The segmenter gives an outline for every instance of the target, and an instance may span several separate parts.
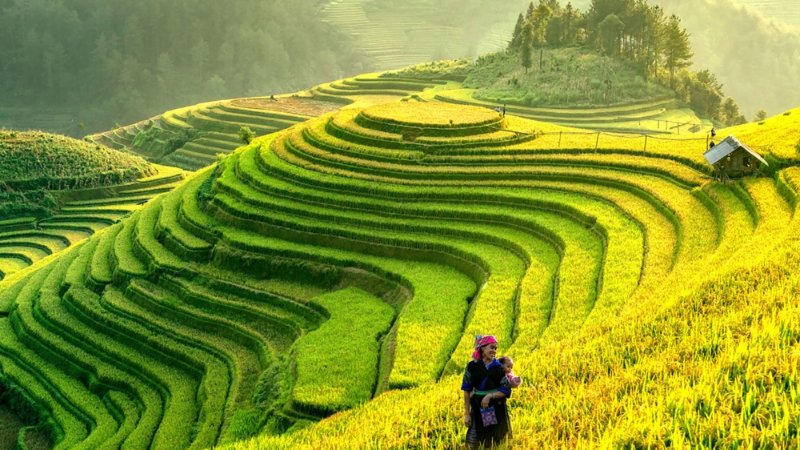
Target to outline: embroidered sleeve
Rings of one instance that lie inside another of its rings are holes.
[[[507,398],[511,398],[511,385],[509,380],[507,376],[503,376],[500,381],[500,386],[497,391],[504,393]]]
[[[461,390],[467,391],[471,392],[473,390],[472,381],[472,377],[469,369],[469,365],[467,365],[463,376]]]

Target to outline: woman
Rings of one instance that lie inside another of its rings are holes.
[[[477,335],[475,343],[475,350],[473,354],[473,360],[467,364],[461,388],[464,393],[464,405],[465,409],[464,422],[469,429],[467,434],[466,445],[470,448],[477,448],[481,446],[488,448],[511,437],[511,429],[507,411],[505,399],[510,397],[511,393],[510,385],[503,366],[495,357],[497,353],[498,343],[494,336],[485,336]],[[491,422],[491,413],[485,411],[493,407],[496,424],[488,424],[484,425],[484,421]]]

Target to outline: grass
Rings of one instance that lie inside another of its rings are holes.
[[[313,415],[327,415],[357,406],[371,399],[377,383],[380,338],[388,332],[394,318],[394,309],[368,293],[353,288],[349,288],[312,299],[330,313],[331,318],[300,341],[297,348],[296,367],[297,378],[293,393],[294,408]]]
[[[476,97],[486,101],[534,106],[601,106],[639,101],[652,98],[675,95],[671,91],[655,83],[644,80],[628,63],[613,58],[601,57],[580,48],[561,48],[557,49],[545,49],[543,57],[544,66],[540,69],[536,50],[534,67],[526,72],[519,62],[519,55],[514,53],[494,53],[479,58],[464,82],[465,88],[477,88]],[[611,81],[611,89],[605,90],[603,83],[607,79]]]
[[[98,187],[122,183],[153,174],[154,170],[141,158],[119,152],[101,148],[68,137],[36,132],[19,132],[1,131],[0,136],[0,158],[5,162],[0,169],[0,178],[12,189],[24,191],[40,189],[57,190]]]

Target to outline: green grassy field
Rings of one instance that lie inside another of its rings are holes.
[[[547,48],[542,54],[542,68],[539,67],[539,50],[534,52],[534,66],[527,71],[521,66],[518,54],[501,52],[480,57],[464,82],[464,88],[478,89],[473,96],[477,99],[497,103],[508,103],[522,106],[567,108],[586,107],[599,107],[675,97],[675,92],[654,82],[645,80],[626,62],[615,58],[601,57],[583,48]],[[610,82],[610,88],[605,85],[606,79]]]
[[[449,83],[370,75],[315,88],[311,95],[337,97],[346,108],[322,113],[322,105],[297,102],[291,105],[317,108],[318,118],[280,125],[290,112],[272,113],[255,100],[209,104],[166,113],[159,119],[170,128],[206,126],[205,139],[232,143],[230,124],[249,123],[266,133],[182,181],[163,173],[116,189],[116,196],[70,193],[62,220],[51,221],[71,234],[23,229],[6,232],[0,252],[41,261],[0,281],[0,361],[4,385],[22,388],[39,414],[38,422],[58,448],[368,448],[451,448],[461,445],[465,431],[459,427],[459,374],[470,355],[474,334],[495,334],[527,378],[510,403],[515,439],[510,447],[703,445],[711,438],[721,446],[791,443],[786,410],[773,405],[791,405],[793,352],[794,306],[770,290],[792,287],[793,274],[776,269],[794,258],[794,210],[799,180],[797,150],[773,140],[799,141],[795,110],[764,122],[720,131],[754,142],[775,166],[775,178],[763,176],[730,186],[713,182],[691,135],[651,142],[646,152],[635,149],[631,135],[599,134],[499,113],[482,107],[432,101]],[[631,105],[603,111],[571,110],[570,121],[637,113]],[[740,358],[744,347],[766,364],[755,367]],[[75,240],[110,221],[114,224],[73,246]],[[139,210],[126,206],[167,190]],[[360,107],[388,95],[395,102]],[[31,222],[22,219],[5,227],[24,227]],[[287,129],[268,134],[267,126]]]

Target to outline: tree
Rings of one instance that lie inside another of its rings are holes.
[[[733,98],[729,97],[722,103],[722,114],[725,120],[726,124],[730,126],[735,125],[741,121],[741,116],[738,104],[735,102]]]
[[[523,28],[525,24],[525,20],[522,13],[520,13],[513,33],[512,40],[509,42],[508,49],[514,51],[520,49],[522,42],[522,34]]]
[[[635,5],[635,0],[592,0],[587,15],[587,24],[592,36],[592,41],[597,42],[599,38],[599,24],[612,14],[616,15],[624,24],[627,24],[632,11]]]
[[[532,19],[535,28],[534,37],[534,41],[540,50],[539,67],[541,69],[543,65],[543,52],[544,46],[547,42],[547,26],[549,21],[553,14],[553,10],[545,3],[540,3],[538,7],[535,10]]]
[[[255,133],[247,126],[243,126],[239,128],[238,136],[241,141],[246,144],[250,144],[255,137]]]
[[[576,14],[576,13],[570,1],[566,7],[563,15],[564,41],[568,44],[574,43],[573,24]]]
[[[616,56],[620,54],[622,33],[625,26],[616,14],[610,14],[598,25],[598,32],[601,44],[601,46],[609,56]]]
[[[634,60],[638,62],[641,69],[643,77],[647,79],[651,77],[659,78],[659,68],[662,57],[663,40],[665,25],[665,18],[663,10],[659,6],[649,7],[644,0],[640,0],[636,5],[634,14],[633,25],[634,33],[638,34],[638,48],[633,56]]]
[[[528,70],[532,65],[532,58],[531,60],[534,37],[534,25],[528,21],[523,28],[521,48],[521,61],[522,65],[525,69],[526,74]]]
[[[696,113],[713,118],[720,119],[720,107],[724,98],[721,90],[722,86],[716,81],[716,77],[706,70],[693,73],[687,70],[683,70],[680,77],[683,87],[678,90],[689,94],[684,96],[683,100],[689,103],[691,107]]]
[[[681,21],[676,15],[672,15],[667,23],[664,34],[664,46],[663,53],[666,67],[669,71],[670,75],[670,88],[674,88],[674,76],[676,71],[691,65],[691,59],[694,55],[691,51],[691,47],[688,39],[690,35],[687,33],[686,29],[681,29],[680,25]]]
[[[768,116],[767,112],[763,109],[759,109],[756,114],[754,121],[759,122],[765,120]]]
[[[716,76],[707,69],[702,70],[698,71],[694,74],[697,76],[698,80],[704,83],[721,94],[722,94],[723,86],[717,79]]]

